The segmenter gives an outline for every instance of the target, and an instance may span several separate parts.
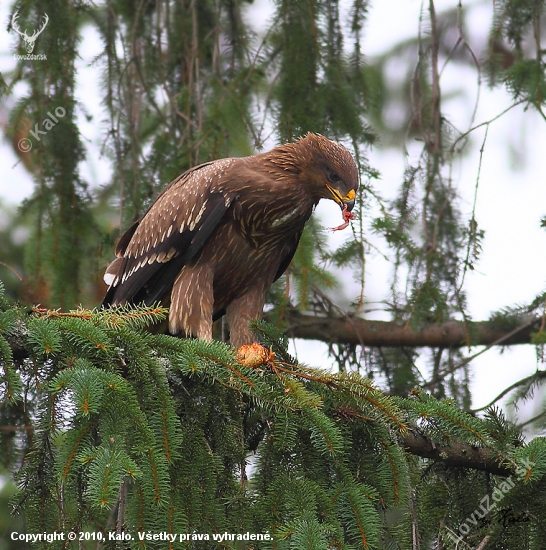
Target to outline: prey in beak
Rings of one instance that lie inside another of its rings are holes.
[[[326,184],[326,186],[332,195],[335,202],[339,204],[342,210],[342,214],[344,222],[342,225],[335,227],[330,230],[335,231],[343,230],[348,226],[350,221],[356,218],[351,212],[354,207],[356,194],[354,190],[350,190],[345,196],[342,196],[340,192],[336,189],[330,185]]]

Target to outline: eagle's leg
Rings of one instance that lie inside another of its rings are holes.
[[[213,290],[213,272],[207,264],[200,265],[191,266],[184,266],[174,283],[171,294],[171,304],[169,314],[169,331],[172,335],[181,333],[187,336],[192,336],[209,341],[212,340]]]
[[[232,301],[226,310],[226,315],[230,330],[230,343],[237,349],[242,345],[254,342],[255,338],[249,328],[249,322],[254,319],[261,318],[265,299],[265,291],[264,286],[260,285],[254,287],[244,295]]]

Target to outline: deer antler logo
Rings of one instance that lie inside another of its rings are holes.
[[[32,36],[28,36],[25,28],[25,32],[21,32],[17,25],[18,11],[16,11],[13,16],[11,22],[12,27],[24,40],[27,53],[32,53],[34,48],[36,39],[39,36],[46,26],[49,20],[47,13],[43,17],[43,22],[41,27],[37,30],[35,30]]]

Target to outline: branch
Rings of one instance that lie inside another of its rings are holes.
[[[308,315],[295,310],[285,311],[284,319],[289,325],[286,333],[291,337],[324,341],[328,343],[335,343],[361,345],[373,347],[428,347],[455,348],[473,345],[485,346],[525,344],[531,343],[531,335],[541,319],[523,319],[508,328],[504,327],[497,321],[486,321],[472,322],[450,321],[440,324],[430,324],[417,331],[393,321],[371,321],[348,315],[343,317]]]
[[[416,431],[410,431],[401,438],[402,444],[406,451],[417,456],[428,458],[451,467],[461,467],[474,469],[488,472],[495,475],[506,477],[513,473],[513,469],[499,463],[499,458],[487,448],[475,447],[466,443],[454,441],[450,446],[437,446],[432,441],[422,434]]]
[[[439,462],[451,467],[463,467],[486,471],[494,475],[507,476],[512,473],[512,469],[508,466],[502,464],[498,456],[494,451],[487,448],[476,447],[463,442],[454,441],[448,446],[438,446],[426,436],[420,433],[415,428],[401,436],[400,441],[405,450],[412,454]],[[375,330],[379,326],[386,330],[394,330],[405,334],[413,334],[415,338],[422,337],[422,333],[413,333],[409,329],[405,331],[398,325],[394,323],[362,320],[349,318],[341,319],[310,317],[294,311],[289,313],[290,320],[305,318],[308,324],[302,322],[299,326],[308,329],[314,323],[326,324],[331,331],[339,330],[343,326],[349,335],[349,326],[353,331],[363,327],[376,336],[373,345],[402,345],[391,341],[383,341],[379,344],[378,335],[382,332]],[[327,384],[335,388],[340,388],[334,378],[314,374],[311,368],[308,372],[301,368],[281,363],[272,366],[275,373],[279,378],[285,373],[294,376]],[[20,362],[29,357],[29,352],[21,336],[10,334],[8,338],[14,360]],[[27,431],[31,433],[36,427],[31,425],[17,426],[0,426],[0,431]],[[293,325],[291,331],[301,336],[301,332]],[[464,341],[465,331],[461,328],[460,335]],[[321,338],[314,330],[312,338]],[[416,345],[424,345],[421,339]],[[223,363],[227,367],[234,370],[229,364]],[[367,417],[359,417],[365,420],[370,421]],[[475,325],[488,324],[484,322]],[[425,345],[439,345],[430,343]],[[360,334],[365,338],[366,334]],[[369,337],[368,342],[373,340]]]

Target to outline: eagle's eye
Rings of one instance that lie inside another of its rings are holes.
[[[341,179],[339,175],[335,172],[333,171],[329,171],[328,174],[328,178],[329,182],[333,183],[337,183],[341,181]]]

